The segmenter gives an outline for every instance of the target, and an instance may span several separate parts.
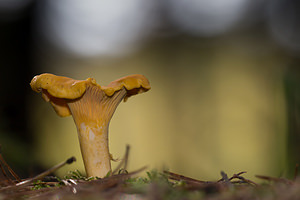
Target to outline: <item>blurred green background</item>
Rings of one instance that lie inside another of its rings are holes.
[[[60,1],[8,0],[0,2],[0,65],[1,69],[0,128],[0,143],[2,147],[2,153],[12,168],[23,177],[31,176],[60,162],[71,156],[76,156],[77,162],[58,171],[57,175],[65,175],[67,171],[76,169],[83,170],[76,129],[72,117],[64,118],[58,117],[50,105],[42,100],[41,96],[31,91],[29,84],[34,75],[46,72],[78,79],[95,78],[98,84],[103,85],[123,76],[137,73],[145,75],[150,81],[152,88],[149,92],[131,98],[125,103],[120,104],[111,120],[109,133],[110,150],[115,158],[121,158],[124,154],[126,143],[131,146],[129,170],[134,170],[146,165],[150,168],[165,169],[203,180],[218,180],[221,169],[229,174],[247,170],[249,178],[253,178],[255,174],[292,177],[296,165],[300,160],[300,107],[300,72],[299,68],[300,42],[299,16],[300,6],[296,0],[259,1],[243,0],[182,1],[178,0],[127,0],[121,3],[117,1]]]

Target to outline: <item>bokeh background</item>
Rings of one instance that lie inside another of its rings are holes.
[[[150,81],[152,88],[149,92],[131,98],[125,103],[120,104],[110,123],[110,150],[115,158],[121,158],[124,154],[126,143],[131,146],[129,170],[134,170],[146,165],[151,169],[168,169],[175,172],[203,180],[214,180],[220,177],[219,172],[223,170],[229,174],[247,170],[249,178],[253,178],[255,174],[292,177],[296,164],[300,162],[300,59],[300,3],[296,0],[125,0],[98,1],[94,0],[83,1],[74,0],[0,0],[0,92],[0,137],[1,151],[12,168],[23,177],[31,176],[60,162],[71,156],[76,156],[77,162],[58,171],[58,176],[66,175],[67,171],[76,169],[83,170],[76,129],[72,117],[64,118],[58,117],[50,105],[42,100],[41,96],[31,91],[29,84],[33,76],[45,72],[71,77],[77,79],[95,78],[98,84],[103,85],[123,76],[137,73],[145,75]]]

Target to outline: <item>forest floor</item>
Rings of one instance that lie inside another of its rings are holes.
[[[144,167],[136,171],[130,172],[126,170],[128,156],[128,152],[118,168],[103,178],[91,177],[93,178],[86,178],[77,170],[70,173],[61,179],[51,175],[55,170],[73,162],[76,158],[71,158],[32,178],[24,179],[19,178],[5,161],[0,153],[0,200],[25,199],[35,200],[36,199],[48,200],[70,199],[74,200],[89,199],[104,199],[123,200],[127,199],[142,200],[186,200],[193,199],[213,200],[217,199],[226,200],[270,199],[300,199],[300,177],[297,176],[297,169],[293,180],[266,176],[255,176],[263,181],[263,183],[256,183],[246,178],[246,172],[241,172],[228,176],[225,172],[221,171],[219,180],[215,181],[206,181],[198,180],[168,171],[159,171],[155,170],[149,171]],[[146,176],[139,175],[146,172]]]

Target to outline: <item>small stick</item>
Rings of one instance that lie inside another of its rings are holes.
[[[227,174],[223,171],[219,172],[221,173],[222,179],[224,182],[229,183],[230,183],[230,181]]]
[[[279,178],[267,176],[259,175],[255,175],[256,177],[262,179],[270,181],[279,182],[283,182],[288,184],[292,184],[293,182],[293,181],[283,178]]]
[[[168,171],[164,170],[163,172],[168,175],[170,179],[179,181],[181,180],[190,182],[199,183],[207,183],[209,182],[202,181],[195,179],[191,178],[181,175]]]
[[[126,145],[126,148],[124,157],[119,164],[112,173],[113,174],[117,173],[117,172],[122,166],[124,163],[124,170],[128,169],[127,168],[128,160],[129,155],[130,147],[129,145]]]
[[[7,180],[11,183],[13,183],[13,182],[7,175],[2,165],[1,164],[0,162],[0,166],[2,173],[6,179]]]
[[[18,175],[14,172],[6,162],[1,153],[2,152],[0,152],[0,159],[1,161],[9,171],[14,178],[19,182],[21,182],[21,180]],[[0,145],[0,151],[1,151],[1,147]],[[2,169],[2,166],[1,167]]]
[[[145,166],[143,167],[141,167],[141,168],[131,172],[125,175],[131,176],[139,173],[147,169],[149,167]]]
[[[126,145],[126,150],[124,158],[124,169],[127,170],[128,160],[129,156],[130,146],[128,145]]]
[[[230,180],[237,178],[235,179],[240,179],[240,180],[249,184],[254,184],[252,185],[256,186],[258,185],[254,182],[239,175],[246,173],[247,172],[241,172],[237,174],[235,174],[228,180],[232,181]]]
[[[67,164],[70,164],[77,160],[76,159],[75,157],[72,157],[70,158],[65,161],[58,164],[36,176],[30,179],[28,179],[19,183],[16,184],[16,186],[26,185],[36,180],[39,180],[46,176],[50,174]]]
[[[293,181],[294,180],[297,178],[298,175],[298,172],[299,164],[297,162],[295,169]]]
[[[248,172],[244,171],[241,171],[243,172],[240,172],[236,174],[235,174],[228,180],[232,180],[234,178],[238,178],[242,176],[239,176],[243,174]]]

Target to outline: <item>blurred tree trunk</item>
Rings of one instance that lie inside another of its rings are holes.
[[[27,172],[30,159],[28,159],[30,148],[31,137],[28,125],[28,119],[26,107],[27,103],[26,101],[28,92],[31,92],[29,84],[32,76],[31,68],[33,64],[31,52],[32,50],[32,31],[31,27],[33,22],[33,14],[34,4],[32,3],[18,13],[8,14],[5,16],[1,12],[0,19],[0,70],[1,68],[0,91],[1,95],[0,102],[0,143],[2,146],[2,154],[6,157],[12,168],[16,169],[16,172],[23,177],[28,176]]]
[[[300,164],[300,71],[299,66],[292,65],[288,68],[285,79],[286,98],[287,106],[287,120],[288,133],[287,148],[288,155],[287,155],[289,162],[289,174],[293,174],[295,169],[296,164]],[[299,61],[295,62],[299,64]]]

